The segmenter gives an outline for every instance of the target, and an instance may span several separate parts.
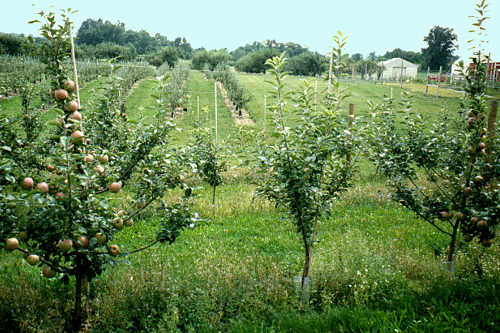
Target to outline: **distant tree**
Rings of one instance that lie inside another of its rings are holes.
[[[142,30],[138,32],[131,30],[127,30],[126,35],[126,43],[134,45],[135,49],[136,49],[138,54],[144,54],[156,51],[161,46],[157,38],[150,36],[146,30]]]
[[[378,61],[380,57],[378,56],[377,56],[375,52],[372,52],[368,54],[367,59],[373,62]]]
[[[250,73],[265,73],[267,68],[265,64],[267,60],[271,58],[279,55],[279,51],[272,49],[259,49],[259,50],[252,52],[241,58],[237,62],[235,66],[238,71]]]
[[[120,45],[124,45],[126,41],[126,37],[125,24],[119,22],[113,25],[110,21],[105,21],[105,22],[101,19],[96,20],[88,19],[83,22],[78,30],[76,40],[78,44],[83,44],[96,45],[101,43],[108,42],[114,43]]]
[[[286,68],[292,75],[297,75],[312,76],[321,75],[326,69],[326,65],[328,61],[326,57],[316,52],[307,51],[289,59]]]
[[[359,53],[356,53],[352,55],[351,58],[352,61],[357,62],[363,60],[363,55]]]
[[[116,58],[120,60],[127,61],[131,61],[135,59],[137,55],[137,53],[134,46],[131,44],[127,46],[124,46],[109,42],[101,43],[95,46],[94,57],[98,59],[109,59]]]
[[[270,40],[269,39],[262,42],[254,42],[238,48],[230,53],[234,62],[249,54],[256,51],[264,49],[274,50],[275,51],[274,55],[277,55],[286,52],[288,58],[292,58],[301,54],[309,50],[307,47],[304,47],[299,44],[291,42],[283,43],[278,42],[274,39]]]
[[[394,58],[400,58],[416,64],[424,64],[422,55],[420,52],[408,51],[403,50],[399,48],[396,48],[392,51],[388,51],[384,54],[383,58],[387,59],[386,60]]]
[[[212,71],[218,66],[223,64],[227,64],[231,58],[230,54],[224,51],[220,50],[213,50],[209,51],[203,50],[195,53],[192,59],[192,68],[200,70],[205,69],[207,66],[210,71]]]
[[[422,53],[425,67],[430,67],[431,70],[438,70],[441,65],[445,69],[454,59],[453,54],[455,47],[454,41],[458,39],[457,35],[453,33],[453,29],[440,27],[441,26],[434,26],[430,31],[428,36],[424,37],[424,41],[429,45],[426,49],[422,49]]]
[[[174,67],[178,60],[183,58],[183,54],[181,49],[171,46],[166,46],[154,53],[148,54],[146,58],[149,64],[158,67],[166,63],[171,67]]]
[[[0,54],[18,55],[25,54],[27,51],[23,44],[27,42],[24,35],[19,36],[12,34],[6,34],[0,33]]]

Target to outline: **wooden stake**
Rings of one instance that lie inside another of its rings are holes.
[[[430,67],[428,67],[427,74],[426,86],[426,90],[425,94],[427,95],[428,94],[429,82],[429,77]]]
[[[69,25],[69,35],[71,46],[71,54],[73,69],[75,88],[77,99],[78,105],[80,105],[79,87],[78,80],[76,62],[75,51],[73,38],[72,33],[72,26],[73,24],[68,21],[67,21]]]
[[[490,109],[488,117],[488,133],[487,131],[488,142],[492,142],[494,138],[495,134],[496,121],[497,117],[498,107],[498,102],[497,100],[493,100],[490,104]],[[491,154],[491,149],[489,143],[486,150],[487,154]]]
[[[403,86],[403,60],[401,60],[401,66],[400,81],[400,87],[402,90]]]
[[[330,95],[331,91],[332,85],[332,80],[333,62],[333,46],[332,48],[330,61],[329,72],[328,88],[328,92]]]
[[[214,82],[214,87],[215,105],[215,145],[217,145],[218,128],[217,125],[218,114],[217,103],[217,82]]]
[[[348,126],[348,130],[350,133],[350,138],[352,139],[352,131],[354,116],[354,105],[355,104],[351,103],[349,105],[349,109]],[[349,164],[351,163],[351,154],[348,152],[346,156],[346,159]]]
[[[440,66],[439,73],[437,80],[437,87],[436,98],[440,97],[439,96],[439,90],[441,78],[442,68],[442,66]]]

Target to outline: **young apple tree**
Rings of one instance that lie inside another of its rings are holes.
[[[473,65],[467,68],[462,65],[462,69],[465,79],[465,94],[461,104],[461,109],[455,114],[445,114],[432,121],[428,121],[412,110],[409,100],[405,97],[403,117],[400,122],[392,99],[386,99],[378,105],[372,105],[372,117],[370,147],[372,158],[382,172],[388,176],[393,190],[394,199],[413,211],[422,219],[450,238],[445,261],[452,263],[460,234],[467,243],[475,239],[485,247],[491,246],[495,237],[495,227],[500,221],[500,194],[498,187],[500,176],[500,141],[495,132],[496,112],[498,104],[493,102],[488,116],[488,104],[486,99],[487,77],[487,63],[479,50],[472,59]],[[481,25],[485,19],[486,6],[483,1],[478,7],[479,16],[474,24],[478,29],[484,30]]]
[[[186,199],[170,205],[163,200],[168,189],[185,186],[179,176],[182,165],[165,151],[169,131],[173,128],[172,124],[161,121],[154,125],[134,129],[120,139],[126,143],[127,151],[108,152],[90,140],[94,133],[84,131],[85,110],[80,109],[76,93],[79,87],[69,77],[68,62],[72,45],[70,41],[70,24],[63,10],[64,23],[57,25],[55,13],[40,13],[45,22],[39,30],[45,39],[40,48],[40,57],[46,65],[51,87],[50,96],[57,105],[53,110],[59,114],[57,121],[50,122],[58,129],[51,136],[51,147],[45,157],[46,169],[43,173],[31,174],[13,152],[22,139],[13,128],[13,123],[6,120],[0,124],[0,138],[2,153],[0,157],[0,175],[7,175],[0,184],[0,233],[7,251],[21,251],[30,265],[40,266],[44,278],[59,278],[63,283],[75,283],[75,303],[71,321],[67,325],[68,330],[79,331],[86,314],[82,299],[84,286],[93,278],[101,274],[108,264],[119,262],[127,254],[136,252],[160,242],[172,243],[183,229],[192,228],[197,220],[196,215],[189,211]],[[116,233],[133,224],[133,218],[154,202],[160,211],[161,220],[156,238],[142,248],[128,251],[113,241]],[[128,188],[127,196],[120,193]],[[192,192],[186,187],[187,197]]]
[[[304,80],[301,89],[295,95],[293,113],[301,118],[289,119],[292,109],[288,105],[292,93],[285,91],[285,81],[287,73],[283,71],[287,59],[283,55],[267,60],[273,80],[269,81],[274,88],[270,93],[275,103],[268,108],[272,111],[275,130],[273,137],[261,142],[258,159],[262,170],[260,174],[260,185],[256,194],[266,197],[285,209],[289,220],[294,224],[304,246],[304,262],[302,276],[302,289],[305,290],[309,276],[317,226],[321,220],[330,217],[331,209],[341,193],[349,187],[353,173],[354,161],[348,162],[345,156],[350,152],[352,135],[348,130],[348,118],[342,111],[340,103],[346,96],[336,83],[333,93],[327,94],[325,102],[316,109],[312,84]],[[294,127],[287,126],[293,119]]]

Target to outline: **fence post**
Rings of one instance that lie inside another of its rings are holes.
[[[351,139],[352,137],[352,131],[354,116],[354,104],[350,102],[349,107],[348,126],[348,130],[350,133],[349,135]],[[346,160],[350,165],[351,161],[351,154],[348,152],[346,156]]]
[[[215,107],[215,143],[217,146],[217,137],[218,133],[217,120],[218,116],[217,103],[217,82],[214,82],[214,89]]]
[[[442,68],[442,66],[440,66],[439,73],[437,80],[437,87],[436,98],[440,97],[439,96],[439,90],[441,78]]]
[[[428,93],[429,83],[429,77],[430,67],[428,67],[427,73],[426,86],[426,90],[425,95],[429,94]]]

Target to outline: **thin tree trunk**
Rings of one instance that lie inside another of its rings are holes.
[[[453,229],[450,241],[448,253],[447,257],[447,261],[451,263],[453,260],[455,249],[458,232],[459,226],[460,225],[459,221],[455,221],[457,222],[453,225]]]
[[[306,290],[305,289],[307,286],[307,280],[309,279],[309,275],[311,260],[311,248],[307,241],[305,240],[304,239],[305,254],[303,271],[301,284],[302,286],[302,290],[303,294],[304,294]]]
[[[82,295],[83,275],[81,258],[77,258],[76,276],[75,297],[75,304],[74,315],[72,323],[72,328],[74,332],[79,332],[83,321]]]
[[[212,204],[215,205],[216,199],[216,186],[213,186],[213,191]]]

